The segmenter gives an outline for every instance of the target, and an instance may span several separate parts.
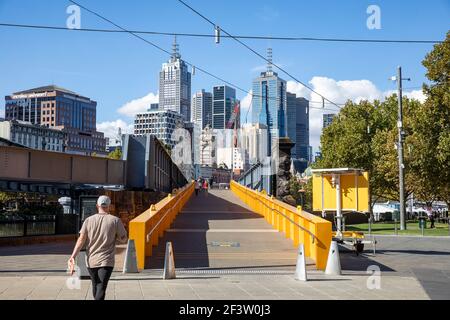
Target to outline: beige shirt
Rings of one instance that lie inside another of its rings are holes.
[[[125,243],[127,239],[127,234],[122,222],[119,218],[109,214],[96,214],[87,218],[84,222],[80,232],[86,234],[87,238],[86,243],[86,263],[89,268],[108,267],[114,267],[115,261],[115,248],[116,242]]]

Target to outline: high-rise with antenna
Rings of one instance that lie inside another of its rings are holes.
[[[191,74],[188,70],[188,66],[181,58],[179,46],[175,35],[172,47],[172,54],[170,60],[162,65],[162,69],[160,73],[159,86],[159,110],[171,110],[177,112],[183,116],[184,121],[190,121],[191,117]]]
[[[269,47],[267,50],[267,58],[268,62],[267,67],[267,73],[272,73],[273,71],[273,57],[272,48]]]
[[[175,34],[174,39],[174,41],[172,47],[172,59],[171,61],[175,62],[176,60],[181,58],[181,56],[179,52],[179,44],[177,42],[177,38]]]
[[[279,77],[277,73],[273,71],[273,57],[272,48],[267,48],[267,58],[268,62],[266,71],[261,73],[259,77],[253,80],[252,118],[252,123],[265,125],[269,129],[268,134],[268,149],[269,151],[279,137],[283,137],[287,135],[286,116],[286,106],[287,102],[286,91],[286,81]]]

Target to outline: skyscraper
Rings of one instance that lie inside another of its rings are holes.
[[[191,107],[192,107],[192,122],[196,123],[196,124],[200,125],[201,129],[205,129],[208,124],[211,129],[212,127],[212,93],[206,92],[202,88],[202,90],[193,95]]]
[[[240,102],[236,98],[236,93],[235,89],[225,85],[213,86],[213,123],[212,125],[214,129],[226,129],[229,122],[232,118],[236,103]],[[236,117],[237,123],[239,127],[239,117]]]
[[[98,155],[106,155],[106,140],[103,133],[96,131],[96,112],[97,102],[66,89],[54,85],[50,85],[17,92],[5,98],[5,116],[6,120],[17,120],[61,130],[67,134],[66,152],[71,153],[87,155],[94,153]]]
[[[178,113],[171,110],[160,110],[151,110],[142,113],[136,114],[134,124],[134,135],[141,136],[150,134],[155,136],[162,142],[172,148],[176,145],[177,141],[174,140],[173,132],[178,128],[183,128],[183,117]]]
[[[309,152],[309,101],[302,97],[298,97],[294,94],[287,92],[287,132],[289,137],[295,144],[291,152],[291,157],[296,171],[303,173],[306,168],[307,168],[310,161]]]
[[[188,67],[179,54],[179,47],[175,40],[173,46],[173,53],[171,58],[167,63],[163,63],[161,73],[160,71],[159,90],[159,110],[172,110],[182,115],[185,121],[190,121],[191,117],[191,74],[188,70]]]
[[[294,94],[287,92],[287,132],[289,137],[295,144],[291,156],[296,159],[302,159],[309,161],[308,151],[309,145],[309,101],[302,97],[298,97]]]
[[[272,51],[269,47],[268,52],[268,59],[269,61],[266,72],[262,72],[260,76],[253,81],[253,91],[252,114],[252,122],[262,124],[267,126],[269,135],[268,140],[268,150],[271,150],[272,146],[277,138],[286,136],[286,81],[280,78],[277,73],[273,72],[272,67]]]
[[[333,120],[336,115],[334,114],[323,114],[323,129],[325,129],[327,127],[331,124]]]

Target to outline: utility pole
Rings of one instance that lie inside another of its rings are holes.
[[[400,213],[400,230],[406,230],[406,222],[405,218],[406,214],[405,205],[405,199],[404,176],[404,168],[403,145],[403,134],[404,136],[403,127],[403,123],[402,100],[402,80],[410,80],[409,78],[405,79],[402,78],[402,71],[400,65],[398,68],[397,77],[392,77],[397,81],[398,91],[398,121],[397,125],[398,129],[398,142],[397,146],[399,167],[399,191]]]

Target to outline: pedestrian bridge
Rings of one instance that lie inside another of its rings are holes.
[[[163,269],[166,242],[172,242],[176,268],[199,269],[229,269],[264,270],[291,269],[295,268],[297,256],[297,248],[300,243],[304,245],[308,268],[325,269],[327,257],[332,235],[331,223],[323,219],[283,203],[260,192],[249,189],[232,181],[231,190],[212,189],[208,192],[202,190],[197,197],[194,192],[194,185],[190,184],[164,199],[130,222],[129,229],[131,239],[135,240],[138,268],[143,269]]]

